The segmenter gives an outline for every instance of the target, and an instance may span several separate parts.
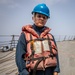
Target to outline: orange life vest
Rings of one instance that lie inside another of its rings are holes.
[[[38,66],[37,69],[39,70],[43,70],[45,68],[55,66],[57,65],[57,58],[56,60],[57,49],[52,36],[49,32],[50,30],[47,26],[45,29],[41,34],[40,37],[32,27],[32,25],[27,25],[26,27],[25,25],[22,29],[22,30],[25,34],[27,43],[27,53],[25,54],[25,58],[24,58],[26,62],[26,67],[32,69],[34,69],[34,67],[36,64],[36,63],[41,57],[45,57],[46,59],[41,61]]]

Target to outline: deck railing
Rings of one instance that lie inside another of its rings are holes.
[[[18,42],[19,36],[19,35],[0,35],[0,50],[5,51],[13,50],[14,47],[15,49]],[[75,35],[54,35],[54,37],[56,41],[56,42],[61,41],[66,41],[69,40],[67,41],[74,40],[75,40]]]

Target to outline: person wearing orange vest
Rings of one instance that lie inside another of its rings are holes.
[[[59,59],[58,54],[58,50],[56,44],[56,42],[53,35],[50,33],[49,33],[51,29],[49,27],[45,26],[45,25],[47,21],[50,17],[50,11],[46,4],[42,3],[43,4],[39,4],[35,6],[32,12],[32,19],[34,22],[34,24],[33,25],[29,24],[31,25],[26,25],[22,27],[22,32],[19,38],[18,43],[16,49],[16,63],[18,68],[19,74],[20,75],[58,75],[58,73],[60,73]]]

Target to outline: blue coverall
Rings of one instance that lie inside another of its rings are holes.
[[[23,60],[23,56],[26,52],[26,46],[27,42],[26,44],[25,34],[22,32],[19,38],[18,43],[16,49],[16,60],[15,58],[17,66],[18,67],[19,75],[27,75],[32,75],[32,71],[30,74],[29,73],[26,68],[24,58]],[[46,71],[39,70],[41,71],[36,71],[36,75],[45,75],[43,74],[48,75],[53,75],[53,72],[58,72],[59,73],[60,72],[59,61],[58,55],[56,56],[57,58],[57,62],[58,62],[56,67],[50,67],[46,69],[44,70]],[[43,31],[45,27],[40,28],[35,25],[33,25],[33,29],[40,35]],[[55,40],[54,41],[56,44]]]

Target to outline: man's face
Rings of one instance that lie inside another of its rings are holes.
[[[41,27],[43,27],[46,23],[48,19],[48,17],[44,15],[38,13],[34,14],[33,19],[33,20],[36,26]]]

